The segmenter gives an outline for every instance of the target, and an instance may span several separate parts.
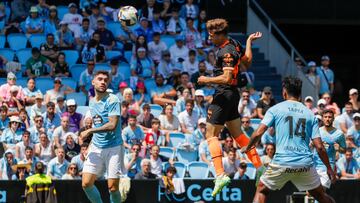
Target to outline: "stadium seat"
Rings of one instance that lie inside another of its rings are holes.
[[[79,57],[79,55],[78,51],[74,50],[64,50],[62,51],[65,55],[65,60],[68,64],[70,66],[74,65],[74,63],[75,65]]]
[[[111,69],[111,68],[108,64],[104,63],[98,63],[100,64],[95,64],[94,72],[101,70],[109,71],[110,73]]]
[[[175,38],[173,36],[169,35],[161,35],[161,41],[162,41],[167,45],[168,49],[173,45],[175,44]]]
[[[27,82],[28,78],[18,78],[16,81],[16,85],[18,85],[22,87],[23,88],[27,87]]]
[[[79,81],[80,76],[82,72],[86,70],[86,65],[84,64],[75,64],[71,66],[70,67],[70,72],[72,77],[75,81]]]
[[[32,34],[29,39],[29,41],[31,45],[31,47],[36,47],[40,48],[41,44],[46,43],[46,36],[43,34]]]
[[[170,138],[169,147],[176,147],[185,140],[185,135],[183,133],[179,132],[173,132],[169,134]]]
[[[77,84],[77,83],[74,79],[65,77],[66,78],[62,78],[62,84],[70,87],[75,90],[76,90]]]
[[[85,96],[83,92],[74,92],[76,93],[71,93],[67,95],[66,96],[67,101],[69,99],[73,99],[75,100],[77,105],[80,106],[85,106],[87,101],[87,99],[86,94]]]
[[[11,49],[15,51],[26,48],[27,42],[27,37],[23,34],[17,33],[13,33],[15,34],[10,34],[7,36],[7,40]]]
[[[210,166],[208,170],[208,172],[206,176],[207,178],[211,178],[212,179],[216,177],[216,174],[214,166]]]
[[[0,37],[0,47],[1,49],[5,47],[6,38],[5,35],[1,34]]]
[[[59,20],[60,18],[60,22],[62,20],[64,15],[70,11],[67,10],[69,10],[67,6],[58,6],[57,8],[58,16]]]
[[[26,65],[27,60],[31,57],[32,57],[31,50],[32,49],[25,48],[27,49],[22,49],[17,51],[16,54],[18,58],[20,64],[22,65]]]
[[[256,170],[255,166],[251,163],[247,163],[247,168],[245,174],[251,179],[255,179],[256,177]]]
[[[124,54],[125,59],[130,63],[131,61],[132,56],[132,54],[133,56],[132,51],[125,51]]]
[[[24,31],[25,33],[26,31],[26,26],[25,21],[22,21],[20,24],[20,29]]]
[[[260,124],[261,120],[262,119],[254,118],[252,119],[251,120],[251,125],[254,129],[255,131],[257,129]]]
[[[120,63],[119,66],[118,71],[124,75],[124,79],[126,80],[130,79],[131,75],[131,72],[129,64],[125,63]]]
[[[121,52],[119,51],[105,51],[105,55],[107,60],[109,60],[115,57],[121,56]]]
[[[183,178],[185,177],[186,169],[186,165],[184,163],[178,162],[174,162],[174,167],[176,168],[177,172],[174,177],[177,178]],[[167,168],[170,167],[170,164],[167,162],[165,163],[163,168],[166,173]]]
[[[158,118],[162,112],[163,110],[163,109],[160,105],[156,104],[150,104],[151,113],[155,116],[154,117]]]
[[[107,29],[108,29],[113,33],[114,37],[118,37],[120,35],[126,35],[126,34],[122,28],[120,23],[118,22],[110,22],[106,24]]]
[[[7,83],[7,78],[0,78],[0,83],[1,85]]]
[[[37,88],[41,91],[43,95],[45,95],[47,90],[49,90],[53,88],[53,83],[54,83],[52,78],[36,78],[35,80],[35,84]]]
[[[174,150],[172,148],[168,147],[160,147],[160,153],[159,153],[160,155],[169,159],[173,157],[174,153]]]
[[[84,117],[90,109],[89,106],[77,106],[76,112],[82,114]]]
[[[187,167],[189,169],[187,169],[191,178],[194,179],[204,179],[208,177],[209,165],[207,163],[201,162],[190,162]]]
[[[150,92],[152,90],[156,89],[157,87],[154,79],[146,79],[144,82],[145,87],[148,92]]]
[[[1,48],[3,49],[0,49],[0,55],[4,57],[9,61],[13,61],[15,53],[13,50],[5,48]]]
[[[190,151],[183,149],[177,149],[176,154],[176,156],[179,162],[185,163],[189,163],[192,162],[197,161],[198,157],[198,151],[194,150],[195,151]]]

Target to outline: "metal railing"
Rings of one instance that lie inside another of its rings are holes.
[[[306,61],[287,38],[262,8],[255,0],[248,0],[247,25],[247,33],[252,33],[258,31],[263,33],[262,39],[255,42],[260,48],[260,49],[264,54],[266,59],[270,61],[270,66],[276,67],[277,73],[281,74],[283,77],[290,75],[299,77],[303,81],[302,96],[303,98],[307,96],[312,96],[316,102],[318,99],[318,90],[311,82],[306,76],[302,69],[299,69],[294,61],[295,57],[299,57],[303,64],[306,66]]]

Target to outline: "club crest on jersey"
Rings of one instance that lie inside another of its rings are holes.
[[[103,122],[103,120],[101,116],[99,115],[95,115],[93,118],[93,123],[96,125],[104,123]]]

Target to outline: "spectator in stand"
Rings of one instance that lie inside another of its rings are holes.
[[[30,132],[28,131],[24,131],[22,135],[22,141],[17,143],[15,146],[15,157],[19,160],[21,160],[25,158],[25,151],[26,147],[29,147],[33,148],[34,146],[30,139]]]
[[[165,146],[165,136],[163,132],[160,128],[160,121],[158,118],[154,118],[151,122],[151,128],[146,132],[144,140],[147,147],[148,148],[152,147],[153,145],[164,146]]]
[[[75,92],[75,90],[68,86],[62,84],[62,79],[58,77],[57,76],[54,80],[54,88],[47,91],[45,97],[45,103],[51,102],[55,103],[57,102],[57,98],[61,97],[63,98],[68,94]]]
[[[35,115],[34,120],[33,118],[34,125],[27,130],[30,132],[30,137],[32,142],[36,144],[37,143],[39,143],[40,134],[42,133],[46,133],[46,129],[44,128],[43,119],[42,115],[41,114],[39,115]]]
[[[341,170],[341,179],[360,179],[360,170],[359,166],[357,162],[353,157],[353,149],[351,148],[347,148],[344,156],[337,161],[337,167],[338,165],[340,172]]]
[[[95,33],[99,33],[100,35],[100,44],[104,46],[105,50],[113,50],[116,44],[115,39],[111,31],[105,28],[105,21],[103,18],[99,18],[97,21],[97,28],[95,31]]]
[[[177,132],[179,129],[180,124],[178,119],[173,113],[173,105],[169,104],[166,104],[164,108],[163,113],[159,117],[161,129],[163,131],[166,133],[166,141],[169,142],[169,133],[172,132]]]
[[[56,108],[56,112],[60,114],[64,113],[65,111],[66,113],[66,108],[65,99],[62,97],[58,97],[57,99]]]
[[[113,91],[117,93],[119,90],[119,84],[123,81],[125,81],[125,77],[122,73],[117,70],[120,69],[119,64],[119,60],[115,59],[111,59],[109,65],[111,68],[110,74],[111,80],[110,87]]]
[[[15,157],[14,158],[14,154],[13,150],[6,150],[3,157],[0,160],[0,179],[3,180],[12,180],[12,178],[15,173],[11,168],[17,164],[17,161]]]
[[[92,3],[90,7],[91,9],[91,15],[89,16],[90,28],[94,30],[98,29],[97,28],[97,20],[101,18],[102,18],[102,16],[100,12],[99,5],[98,5],[94,3]]]
[[[52,135],[55,128],[61,125],[61,119],[59,114],[55,112],[55,103],[51,102],[48,102],[46,105],[47,109],[45,113],[42,114],[44,122],[44,128],[48,130],[48,133]]]
[[[0,77],[6,77],[7,71],[5,68],[8,61],[7,60],[4,56],[0,55]]]
[[[35,156],[37,156],[39,159],[47,164],[51,159],[55,157],[55,153],[54,151],[53,144],[49,139],[46,133],[45,134],[44,132],[40,134],[40,142],[36,144],[35,144],[34,148]]]
[[[186,143],[190,144],[190,149],[193,150],[198,150],[200,143],[205,139],[206,127],[206,118],[200,118],[197,123],[198,126],[196,130],[191,134],[187,134],[185,135],[186,139]]]
[[[161,18],[164,19],[165,23],[167,24],[169,19],[172,17],[172,13],[173,9],[172,8],[171,1],[169,0],[164,0],[163,3],[160,14]]]
[[[136,37],[135,46],[132,46],[132,57],[131,59],[135,58],[137,53],[137,50],[141,47],[145,48],[145,49],[148,53],[148,44],[146,39],[144,35],[139,35]]]
[[[140,20],[140,26],[134,30],[134,34],[137,36],[144,35],[147,42],[151,42],[153,39],[153,31],[149,25],[149,19],[148,19],[145,17],[141,17]]]
[[[82,175],[83,165],[85,160],[87,156],[87,151],[89,144],[87,143],[83,143],[80,147],[80,154],[77,155],[71,159],[71,163],[76,164],[80,176]]]
[[[307,72],[306,76],[311,82],[318,91],[320,87],[320,78],[317,73],[316,68],[316,63],[314,61],[310,61],[308,64],[308,68],[309,68]]]
[[[193,95],[195,94],[195,89],[193,85],[190,81],[190,74],[187,72],[182,72],[181,75],[180,79],[180,83],[176,86],[176,89],[179,90],[182,88],[188,88],[190,91],[192,96]]]
[[[9,116],[14,115],[18,115],[20,110],[24,108],[24,101],[20,99],[17,98],[18,92],[19,94],[20,89],[18,86],[14,85],[10,87],[10,98],[7,98],[9,99],[3,101],[3,105],[7,105],[8,107],[8,114]]]
[[[45,20],[45,18],[46,20],[49,14],[49,9],[50,7],[47,3],[46,5],[46,0],[38,0],[38,4],[36,6],[38,10],[39,16],[40,17]]]
[[[132,146],[131,153],[126,154],[124,160],[124,164],[127,172],[127,176],[130,178],[134,178],[136,174],[141,172],[141,163],[142,159],[139,155],[139,153],[141,150],[141,145],[137,144],[135,144]]]
[[[84,131],[88,129],[92,128],[93,123],[91,115],[89,115],[89,110],[86,114],[86,115],[83,121],[84,125],[81,129],[80,129],[78,134],[79,134]],[[81,145],[85,143],[89,144],[90,142],[91,144],[92,136],[94,135],[90,134],[87,138],[88,139],[82,140],[84,139],[78,139],[79,146],[80,145]]]
[[[202,141],[199,146],[199,161],[207,163],[208,165],[212,167],[212,160],[211,155],[209,149],[208,143],[207,143],[206,139]]]
[[[91,39],[83,48],[81,54],[82,59],[82,63],[86,64],[89,60],[95,59],[95,63],[96,61],[97,57],[97,48],[96,50],[97,45],[97,41],[93,39]]]
[[[348,102],[346,103],[345,104],[345,112],[342,113],[339,117],[340,128],[342,132],[346,135],[348,134],[348,129],[353,126],[353,117],[354,113],[352,105],[352,103]]]
[[[256,106],[256,102],[252,99],[250,97],[250,92],[246,89],[242,91],[241,96],[238,107],[238,111],[241,117],[245,117],[254,118],[257,116]]]
[[[7,83],[0,86],[0,102],[5,100],[5,101],[11,98],[11,94],[10,90],[12,86],[16,86],[16,81],[17,79],[15,75],[11,72],[10,71],[7,75]],[[23,91],[21,87],[22,86],[18,86],[19,90],[17,96],[18,99],[23,100],[24,100],[24,96]]]
[[[151,113],[151,109],[149,104],[145,103],[142,107],[142,111],[143,110],[137,117],[137,124],[141,127],[143,131],[147,131],[151,129],[152,125],[152,120],[154,119],[154,115]]]
[[[26,0],[15,0],[11,2],[11,20],[18,19],[21,21],[24,21],[29,14],[29,10],[32,8],[30,7],[34,4],[30,1]]]
[[[194,100],[189,99],[185,101],[186,106],[186,110],[180,113],[178,117],[179,117],[180,126],[181,128],[181,132],[191,134],[196,128],[196,124],[199,117],[194,111],[193,113],[194,104]]]
[[[183,17],[179,17],[179,12],[177,8],[173,8],[171,17],[168,22],[167,26],[167,30],[166,30],[168,34],[173,35],[178,35],[183,31],[186,29],[186,22]]]
[[[247,163],[243,162],[241,162],[238,166],[237,171],[234,176],[233,179],[236,180],[249,180],[250,178],[245,174],[247,169]]]
[[[146,5],[143,6],[140,11],[140,15],[141,17],[145,17],[149,19],[150,21],[153,20],[154,12],[156,9],[155,0],[146,0]]]
[[[82,50],[83,47],[89,42],[93,35],[94,31],[91,27],[90,29],[90,21],[88,18],[84,18],[82,21],[82,25],[78,34],[75,35],[75,39],[77,46],[77,50]]]
[[[264,154],[266,155],[261,156],[261,161],[266,168],[270,162],[271,163],[272,160],[274,156],[276,150],[275,145],[275,143],[267,143],[265,148],[265,152]]]
[[[121,104],[121,123],[122,129],[126,128],[128,126],[128,122],[129,116],[130,115],[128,111],[129,107],[129,103],[126,101],[122,101]]]
[[[241,129],[244,134],[250,138],[253,132],[254,132],[254,128],[251,125],[251,121],[250,117],[245,116],[241,116]]]
[[[19,113],[19,117],[22,122],[21,129],[21,130],[25,131],[25,130],[30,128],[30,122],[29,118],[27,114],[27,112],[25,108],[24,108],[20,110]]]
[[[41,94],[41,91],[35,87],[35,79],[33,78],[28,78],[27,81],[27,88],[26,86],[23,90],[25,103],[27,106],[33,105],[35,102],[35,98],[37,94]]]
[[[147,94],[145,87],[144,82],[140,81],[138,81],[136,87],[136,94],[134,95],[134,99],[139,105],[140,106],[144,103],[151,103],[151,99],[149,95],[150,94]]]
[[[69,117],[69,131],[75,133],[79,131],[79,129],[83,127],[83,115],[79,113],[76,112],[77,105],[75,100],[74,99],[70,99],[66,101],[67,107],[67,112],[63,113],[62,116],[65,116]]]
[[[53,37],[56,33],[58,29],[59,31],[59,27],[60,19],[58,17],[57,7],[52,5],[52,6],[49,7],[49,15],[47,19],[45,19],[44,26],[44,34],[48,35],[49,34],[53,34]]]
[[[167,79],[168,79],[173,76],[175,69],[174,71],[175,65],[175,63],[173,59],[171,59],[170,52],[167,50],[163,51],[162,52],[162,56],[158,66],[157,67],[157,72],[162,75]]]
[[[269,86],[263,88],[262,96],[258,102],[257,103],[256,109],[258,118],[263,119],[265,114],[268,109],[276,104],[276,101],[273,99],[272,94],[271,87],[267,87]]]
[[[80,31],[81,26],[83,18],[80,14],[78,14],[77,10],[77,6],[75,3],[71,3],[68,5],[69,11],[69,13],[65,14],[63,17],[62,21],[63,21],[68,24],[68,28],[77,36]]]
[[[77,165],[74,163],[70,163],[68,166],[66,174],[65,174],[60,178],[63,180],[81,180],[81,177],[80,177]]]
[[[148,159],[143,159],[141,162],[141,171],[136,174],[134,179],[141,180],[157,179],[159,177],[156,174],[152,173],[152,168],[151,161]]]
[[[128,126],[123,129],[122,134],[122,138],[124,142],[124,147],[130,150],[133,145],[136,144],[142,144],[144,140],[144,133],[143,131],[139,125],[137,125],[137,121],[136,116],[132,115],[130,115],[128,119]]]
[[[165,86],[164,82],[164,78],[163,75],[159,74],[157,74],[155,78],[156,88],[152,89],[150,93],[154,103],[156,104],[163,105],[168,103],[171,104],[175,105],[176,102],[171,98],[174,98],[176,96],[176,92],[174,88],[171,86],[166,84]]]
[[[30,174],[34,174],[35,170],[35,164],[39,161],[38,157],[35,157],[34,154],[33,148],[29,146],[28,145],[25,149],[25,156],[22,160],[23,163],[29,164],[31,165],[31,169],[29,170]]]
[[[93,35],[93,39],[96,40],[97,44],[96,42],[96,62],[99,63],[105,62],[106,59],[105,54],[105,49],[104,45],[102,45],[100,40],[101,40],[100,38],[101,36],[99,32],[94,32]]]
[[[191,79],[191,81],[197,90],[198,89],[205,87],[205,85],[199,85],[197,81],[200,76],[209,76],[209,74],[207,72],[207,67],[205,61],[202,61],[198,62],[198,71],[192,74]]]
[[[260,92],[255,89],[253,84],[248,84],[246,87],[246,88],[250,93],[250,98],[254,100],[256,102],[258,102],[260,99],[260,94],[261,96]]]
[[[22,161],[19,161],[16,165],[12,165],[12,170],[16,173],[12,176],[11,180],[22,180],[22,181],[26,180],[26,178],[30,176],[29,171],[31,170],[31,166],[30,164],[26,164]]]
[[[200,89],[199,89],[195,91],[194,98],[195,98],[194,101],[195,101],[194,112],[199,115],[198,116],[199,118],[203,117],[207,117],[207,112],[209,104],[206,102],[205,98],[204,91]]]
[[[59,54],[59,49],[58,45],[54,43],[55,39],[54,34],[50,33],[46,35],[46,43],[41,44],[40,49],[41,55],[42,55],[48,58],[51,62],[55,63],[57,61]]]
[[[134,59],[133,57],[130,65],[131,69],[131,73],[133,77],[134,76],[142,78],[150,78],[150,77],[154,78],[156,70],[155,69],[155,64],[147,54],[147,52],[145,48],[141,47],[137,49],[137,53]]]
[[[188,54],[188,58],[183,62],[183,67],[184,72],[188,72],[191,77],[194,73],[195,74],[199,67],[199,62],[196,57],[196,51],[191,49]]]
[[[358,90],[354,88],[353,88],[349,90],[349,102],[352,103],[353,108],[355,112],[360,112],[360,101],[358,101]]]
[[[207,55],[206,62],[205,60],[207,71],[210,74],[214,73],[213,72],[213,70],[216,62],[215,53],[213,50],[210,50]]]
[[[55,43],[59,45],[59,47],[61,50],[72,49],[75,47],[75,40],[72,32],[69,28],[68,26],[68,22],[67,22],[63,20],[58,24],[60,25],[60,29],[56,32],[55,37]]]
[[[64,136],[66,136],[66,140],[64,145],[62,146],[65,152],[65,159],[70,162],[71,162],[72,158],[79,154],[81,149],[79,144],[76,143],[77,139],[78,141],[78,137],[75,133],[69,132]]]
[[[223,157],[222,160],[223,165],[225,173],[229,175],[229,177],[234,177],[234,176],[237,171],[237,166],[239,166],[240,162],[240,160],[236,159],[236,149],[234,148],[230,148],[227,154],[227,157]]]
[[[313,112],[316,113],[317,109],[316,111],[316,107],[314,107],[314,100],[312,96],[309,96],[305,97],[304,101],[304,105]]]
[[[119,88],[119,92],[117,93],[116,94],[117,98],[118,96],[119,99],[121,103],[124,99],[123,97],[124,91],[127,87],[128,89],[128,84],[124,81],[123,81],[119,83],[119,87],[117,88]]]
[[[186,20],[186,29],[182,31],[181,35],[185,36],[186,45],[188,49],[192,50],[194,49],[198,49],[202,48],[202,40],[200,34],[196,28],[194,26],[194,19],[190,17],[187,17]]]
[[[324,93],[321,98],[325,100],[326,102],[326,109],[331,109],[335,114],[334,116],[336,117],[340,115],[341,114],[340,109],[336,103],[332,101],[331,95],[328,93]]]
[[[26,73],[28,77],[32,77],[32,78],[36,77],[45,76],[51,76],[53,75],[53,71],[54,65],[50,60],[43,56],[41,54],[39,49],[35,47],[31,49],[32,56],[27,60],[26,65]],[[46,65],[49,66],[50,66],[50,74],[48,71]]]
[[[153,145],[151,148],[150,153],[151,171],[153,173],[159,177],[161,177],[162,173],[162,162],[159,156],[160,148],[158,145]]]
[[[156,65],[160,63],[161,58],[162,54],[162,52],[167,50],[168,49],[166,44],[162,41],[160,39],[160,34],[159,32],[155,32],[153,35],[153,41],[149,42],[147,46],[148,46],[149,55],[152,60],[153,60]]]
[[[220,132],[220,136],[224,138],[225,138],[222,144],[222,150],[224,153],[223,157],[228,157],[228,154],[232,148],[236,147],[236,145],[234,145],[234,141],[230,135],[229,130],[226,128],[225,128]]]
[[[317,103],[317,108],[315,114],[320,115],[322,115],[322,113],[326,108],[326,101],[323,99],[319,99]]]
[[[197,29],[200,34],[202,42],[202,46],[204,47],[208,47],[211,43],[209,40],[209,35],[206,27],[206,23],[208,19],[207,20],[207,15],[206,10],[201,10],[199,16],[197,23]],[[212,70],[211,68],[210,70]]]
[[[352,137],[355,145],[358,147],[360,147],[360,113],[355,113],[352,118],[353,118],[353,123],[352,127],[350,127],[347,131],[347,137]]]
[[[151,22],[152,31],[155,33],[153,34],[157,33],[161,34],[165,34],[166,30],[165,24],[164,20],[160,18],[161,13],[160,9],[154,9],[154,13],[153,18]]]
[[[28,34],[34,34],[43,33],[43,20],[44,19],[40,18],[38,9],[36,6],[32,6],[30,10],[30,16],[27,17],[25,22],[26,32]]]
[[[20,128],[21,123],[22,123],[19,117],[15,116],[11,116],[10,119],[8,127],[4,129],[4,130],[1,135],[0,140],[2,143],[5,149],[15,149],[15,145],[19,142],[21,141],[23,132]]]
[[[54,73],[55,77],[70,77],[71,75],[70,76],[69,66],[65,59],[65,54],[62,52],[60,52],[58,56],[55,64],[55,68]]]
[[[35,96],[35,104],[31,106],[30,111],[30,116],[29,114],[31,121],[31,123],[36,115],[41,115],[45,113],[46,111],[46,106],[47,105],[43,104],[43,95],[40,93]]]
[[[69,165],[69,163],[65,158],[65,152],[63,148],[59,147],[58,149],[57,147],[56,157],[51,160],[48,165],[47,170],[47,175],[51,176],[52,179],[61,179],[64,174],[65,174],[67,169]]]
[[[8,107],[6,105],[2,105],[1,107],[0,105],[0,136],[1,134],[4,130],[4,129],[8,127],[9,125],[10,120],[7,114],[8,112]]]
[[[189,89],[185,88],[180,88],[181,95],[180,95],[176,101],[176,109],[178,114],[184,111],[186,108],[185,109],[186,103],[185,105],[186,100],[191,99],[191,94]]]
[[[321,57],[321,64],[323,64],[319,67],[317,67],[316,72],[320,79],[320,89],[319,94],[322,95],[325,93],[328,93],[333,94],[334,88],[334,75],[333,71],[329,68],[330,60],[329,56],[325,56],[327,55]]]
[[[193,3],[193,0],[187,0],[187,3],[183,5],[182,6],[180,10],[180,16],[184,18],[191,17],[189,18],[197,19],[199,15],[199,10],[198,6]]]
[[[182,63],[182,61],[185,61],[188,57],[189,53],[189,49],[185,46],[184,45],[184,36],[180,35],[179,35],[175,37],[176,44],[172,45],[169,49],[171,55],[171,59],[178,63],[178,62]]]
[[[86,96],[89,95],[89,91],[92,85],[91,81],[93,80],[94,74],[95,60],[93,59],[87,61],[87,69],[82,72],[80,76],[79,84],[79,88]]]
[[[133,96],[133,92],[131,88],[126,88],[123,92],[123,100],[128,102],[129,104],[129,113],[133,115],[138,115],[140,111],[140,107],[139,103],[134,100]]]

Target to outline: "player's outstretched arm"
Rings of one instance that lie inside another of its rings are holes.
[[[335,182],[336,178],[335,174],[330,165],[329,158],[328,160],[328,155],[327,155],[325,147],[323,145],[322,139],[319,137],[312,139],[313,145],[314,145],[321,160],[323,162],[327,169],[327,172],[333,184]]]
[[[226,85],[231,84],[233,77],[232,73],[233,67],[224,67],[224,73],[221,75],[214,77],[210,77],[200,76],[198,79],[198,83],[201,84],[215,84]]]
[[[262,33],[260,32],[257,32],[250,34],[246,42],[245,54],[241,57],[241,61],[246,68],[250,68],[249,67],[251,64],[253,56],[252,55],[252,42],[262,37]]]
[[[256,131],[252,134],[248,145],[247,146],[242,148],[241,151],[242,153],[247,152],[254,147],[257,142],[260,141],[260,140],[262,136],[266,131],[269,128],[266,125],[261,123]]]
[[[90,134],[95,133],[101,132],[114,131],[116,129],[119,119],[120,116],[109,116],[109,122],[100,127],[95,128],[91,128],[82,132],[81,131],[80,138],[83,140],[87,138]]]

